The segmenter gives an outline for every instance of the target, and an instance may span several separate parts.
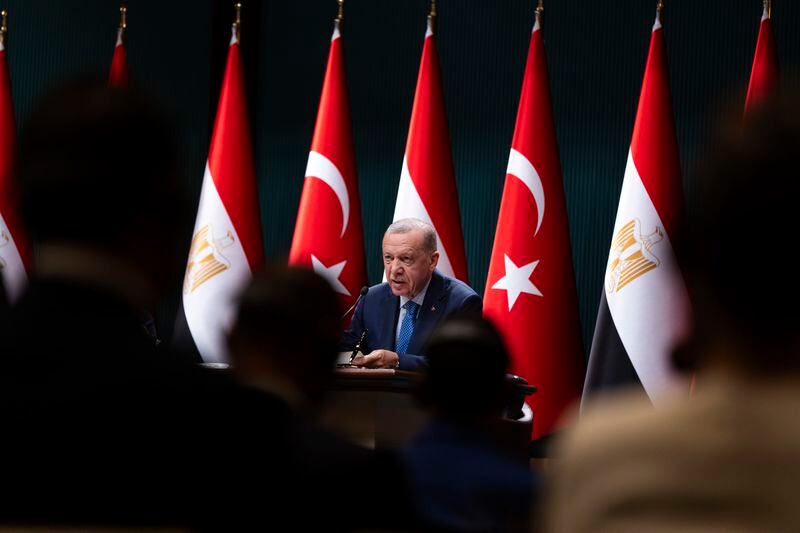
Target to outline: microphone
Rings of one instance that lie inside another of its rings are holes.
[[[353,305],[342,315],[341,319],[343,320],[352,312],[353,312],[356,307],[362,298],[367,294],[369,290],[369,286],[363,286],[360,291],[358,297]]]

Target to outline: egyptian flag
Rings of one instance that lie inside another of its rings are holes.
[[[328,59],[314,134],[312,141],[289,259],[289,264],[307,266],[327,279],[340,296],[344,309],[353,305],[361,287],[365,285],[367,280],[360,204],[353,142],[340,29],[340,19],[336,19]]]
[[[534,414],[533,437],[538,438],[552,432],[565,409],[581,395],[583,351],[566,207],[550,96],[547,65],[540,16],[538,11],[531,38],[519,106],[484,297],[484,314],[499,328],[511,353],[511,371],[536,386],[537,392],[528,399]]]
[[[689,311],[687,291],[676,262],[673,245],[682,211],[682,187],[674,120],[672,114],[664,36],[659,12],[652,30],[650,47],[610,249],[604,284],[584,389],[584,400],[597,390],[639,383],[654,404],[669,387],[683,386],[670,364],[671,349],[685,336]]]
[[[458,200],[442,86],[441,72],[434,34],[434,16],[430,15],[428,20],[412,113],[393,220],[414,217],[429,223],[434,227],[438,236],[438,250],[440,254],[438,268],[443,274],[468,282],[467,271]]]
[[[16,133],[15,118],[11,94],[10,78],[5,47],[5,27],[0,34],[0,282],[4,283],[7,300],[12,303],[19,297],[27,282],[27,273],[30,267],[31,253],[30,245],[19,216],[12,174],[16,142]]]
[[[746,99],[745,108],[746,113],[765,98],[777,84],[779,75],[777,48],[772,27],[770,7],[769,2],[764,2],[763,12],[750,77]]]
[[[109,86],[116,87],[126,87],[129,82],[129,76],[126,52],[124,41],[126,28],[127,24],[126,19],[126,9],[124,6],[120,8],[121,18],[120,25],[117,32],[117,38],[112,60],[109,77]]]
[[[244,79],[237,30],[234,26],[201,193],[196,221],[184,279],[182,303],[186,326],[204,362],[226,362],[225,337],[234,317],[234,298],[264,261],[257,191],[249,127],[247,117]],[[179,315],[178,328],[182,324]]]

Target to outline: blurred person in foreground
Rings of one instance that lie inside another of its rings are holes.
[[[275,265],[256,274],[240,298],[237,316],[229,338],[229,352],[233,372],[241,382],[272,397],[282,404],[288,417],[292,419],[290,436],[294,445],[283,459],[295,465],[296,476],[287,482],[285,489],[310,506],[304,520],[330,531],[369,527],[407,527],[413,524],[405,479],[399,459],[387,452],[367,450],[314,427],[311,421],[315,407],[321,402],[332,385],[341,323],[341,310],[338,296],[327,281],[310,270]],[[380,495],[381,500],[391,502],[390,508],[379,505],[356,505],[363,494]]]
[[[105,80],[79,80],[51,93],[36,107],[22,130],[15,172],[23,216],[36,247],[36,265],[29,286],[0,326],[0,423],[4,429],[0,445],[0,502],[0,523],[129,526],[201,526],[207,530],[271,521],[291,505],[283,493],[281,481],[294,474],[281,458],[291,449],[287,418],[275,400],[237,385],[228,376],[192,365],[168,349],[159,350],[143,325],[143,317],[179,285],[183,262],[177,245],[183,225],[190,223],[167,121],[151,98],[133,89],[108,88]],[[255,490],[238,482],[243,475],[259,481]]]
[[[419,433],[405,450],[405,458],[414,491],[416,505],[431,529],[447,531],[526,531],[529,526],[535,481],[525,459],[521,461],[509,447],[504,435],[510,422],[501,419],[509,394],[505,378],[509,359],[507,351],[497,330],[486,319],[471,317],[458,317],[446,320],[433,332],[427,345],[428,370],[418,392],[420,402],[431,411],[432,421]]]
[[[800,187],[796,159],[800,149],[800,93],[783,91],[743,120],[739,117],[721,131],[719,141],[709,154],[698,176],[698,197],[683,234],[686,246],[680,253],[693,307],[693,334],[687,344],[675,351],[674,364],[695,380],[695,394],[673,397],[657,407],[628,396],[613,397],[590,407],[564,442],[554,476],[548,514],[550,532],[616,531],[800,531],[797,481],[800,477],[800,426],[796,422],[800,406],[800,285],[794,281],[798,270],[787,254],[792,254],[791,228],[795,226]]]

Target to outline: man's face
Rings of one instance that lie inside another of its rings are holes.
[[[431,252],[425,250],[422,230],[413,230],[406,233],[385,234],[383,241],[383,256],[386,278],[394,295],[413,298],[422,290],[430,279],[433,271],[438,263],[439,254],[435,251]]]

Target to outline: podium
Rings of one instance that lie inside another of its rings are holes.
[[[371,448],[394,449],[405,445],[428,421],[430,415],[416,402],[415,391],[422,378],[421,374],[399,370],[389,369],[341,368],[336,370],[333,390],[329,393],[319,414],[319,423],[324,427],[360,445]],[[535,388],[529,385],[520,377],[509,375],[507,379],[511,393],[506,411],[507,415],[501,424],[502,438],[510,440],[512,447],[527,457],[533,419],[532,411],[523,401],[526,396],[535,392]]]

